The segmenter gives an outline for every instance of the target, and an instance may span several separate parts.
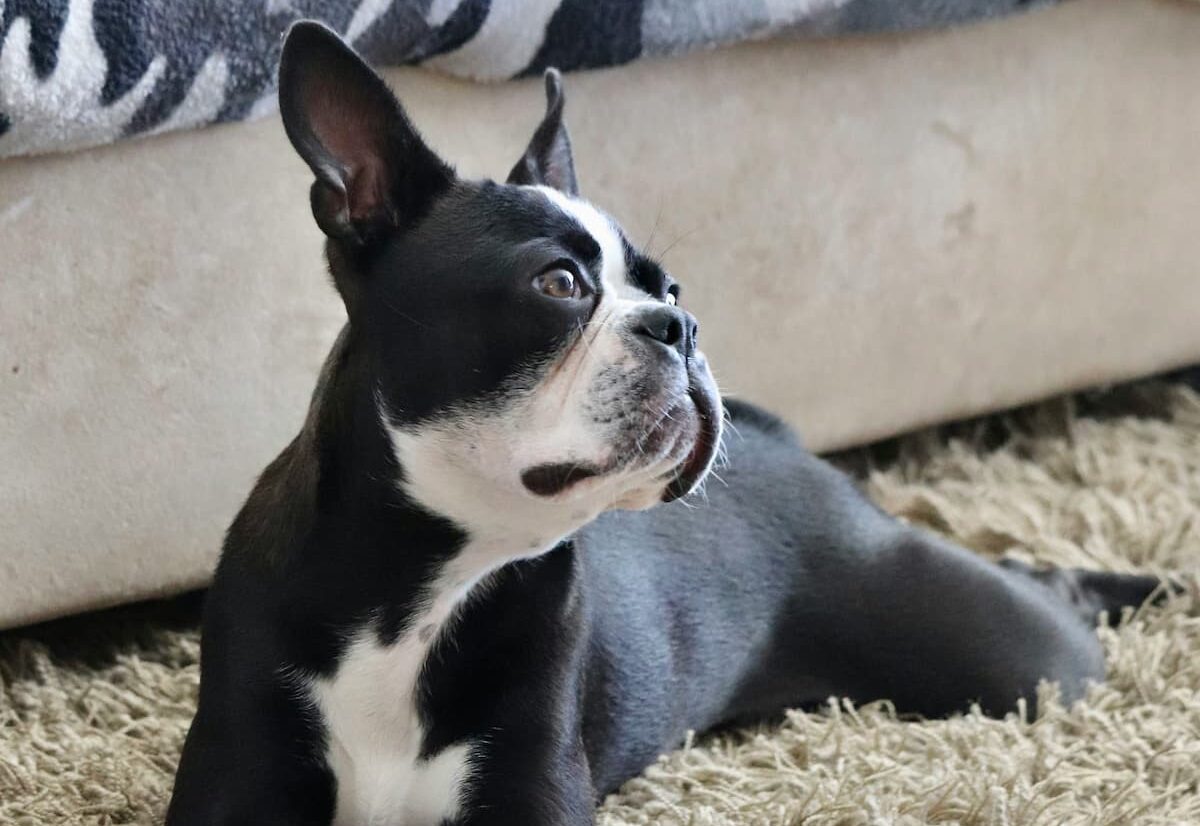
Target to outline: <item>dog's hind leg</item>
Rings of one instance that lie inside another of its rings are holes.
[[[1001,715],[1017,709],[1019,700],[1034,712],[1039,681],[1058,682],[1063,701],[1070,702],[1082,696],[1087,684],[1104,678],[1104,654],[1094,628],[1094,597],[1087,578],[1052,578],[1077,584],[1087,605],[1077,605],[1061,597],[1054,588],[1023,571],[997,565],[925,532],[896,525],[865,548],[825,555],[808,571],[775,633],[770,649],[739,699],[739,712],[765,708],[764,698],[778,699],[780,689],[794,691],[791,702],[813,701],[812,685],[826,689],[822,696],[844,696],[860,702],[891,699],[899,712],[934,717],[962,711],[975,702],[988,714]],[[1112,579],[1126,587],[1124,596],[1135,602],[1158,583]]]
[[[876,670],[867,681],[877,696],[895,698],[898,707],[929,715],[949,713],[976,701],[989,714],[1002,714],[1015,709],[1020,699],[1033,711],[1040,680],[1058,682],[1063,701],[1070,702],[1082,696],[1087,684],[1104,678],[1103,652],[1095,632],[1095,611],[1063,599],[1052,587],[1034,577],[996,564],[920,530],[902,529],[870,555],[857,588],[863,602],[851,627],[859,638],[862,654],[855,665]],[[1147,585],[1134,596],[1144,596],[1154,587]],[[1067,584],[1074,579],[1063,576],[1054,579]],[[1079,586],[1081,598],[1091,593]]]

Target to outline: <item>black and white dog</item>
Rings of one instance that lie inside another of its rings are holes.
[[[302,431],[266,470],[230,529],[205,611],[200,705],[186,743],[167,820],[171,826],[589,824],[595,802],[694,730],[758,718],[834,696],[893,699],[902,711],[941,716],[976,702],[996,714],[1032,699],[1039,679],[1057,680],[1069,700],[1103,675],[1102,653],[1090,626],[1099,612],[1142,601],[1159,584],[1153,578],[998,566],[895,521],[871,505],[844,476],[806,452],[783,424],[758,408],[720,398],[673,278],[633,246],[610,217],[578,197],[558,75],[548,72],[546,116],[505,183],[461,180],[419,137],[385,83],[329,30],[302,22],[288,34],[280,70],[280,103],[287,134],[315,175],[310,201],[349,320],[326,363]],[[679,502],[703,482],[726,435],[727,467],[702,498]]]

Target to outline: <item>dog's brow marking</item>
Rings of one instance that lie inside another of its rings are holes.
[[[538,186],[537,190],[547,197],[553,204],[576,221],[599,245],[601,252],[601,279],[604,283],[605,291],[619,291],[628,283],[623,241],[612,220],[586,201],[569,197],[554,189]]]

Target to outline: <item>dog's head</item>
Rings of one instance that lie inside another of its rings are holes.
[[[547,110],[527,149],[504,182],[462,180],[425,144],[384,82],[327,28],[301,22],[287,36],[280,69],[280,104],[286,130],[294,146],[316,175],[310,197],[316,221],[328,237],[327,249],[334,280],[346,304],[355,345],[366,350],[380,415],[400,462],[405,490],[424,505],[470,526],[496,510],[566,530],[611,507],[640,508],[681,497],[695,488],[709,471],[721,437],[722,405],[698,340],[696,320],[678,305],[679,286],[659,265],[635,249],[613,219],[578,197],[569,139],[563,123],[562,81],[555,71],[546,73]]]

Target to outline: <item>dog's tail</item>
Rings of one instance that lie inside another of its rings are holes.
[[[1189,593],[1200,594],[1200,578],[1190,582],[1178,577],[1162,578],[1151,575],[1117,573],[1075,568],[1037,568],[1015,559],[1007,558],[1000,561],[1001,566],[1038,581],[1074,607],[1084,621],[1092,625],[1103,616],[1109,625],[1118,624],[1127,608],[1136,609],[1147,603],[1160,604],[1171,598]]]

